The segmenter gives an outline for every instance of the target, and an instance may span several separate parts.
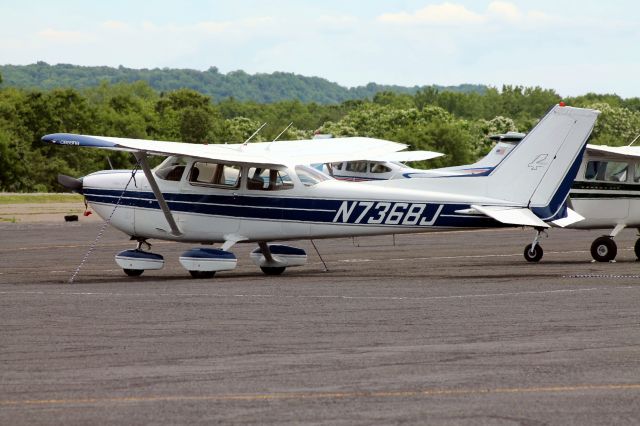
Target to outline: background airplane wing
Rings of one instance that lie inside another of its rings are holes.
[[[402,151],[394,152],[380,156],[373,156],[364,158],[361,160],[378,161],[386,161],[403,162],[420,161],[427,160],[443,156],[446,154],[430,151],[418,150],[420,151]]]
[[[597,153],[617,156],[629,158],[640,158],[640,146],[622,146],[614,147],[602,145],[597,145],[587,144],[587,150],[591,153],[597,154]]]
[[[290,165],[362,160],[370,156],[383,156],[405,149],[406,145],[379,139],[359,137],[268,142],[241,144],[193,144],[185,143],[71,134],[67,133],[56,133],[42,137],[43,142],[55,144],[135,152],[144,152],[154,155],[182,155],[196,158],[209,159],[238,164],[255,164],[270,167],[281,167]]]

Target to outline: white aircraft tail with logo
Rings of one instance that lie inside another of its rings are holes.
[[[561,105],[554,106],[550,111],[538,124],[513,150],[505,160],[497,166],[489,176],[488,195],[493,198],[509,201],[529,208],[536,216],[545,221],[551,220],[566,216],[566,200],[580,165],[585,146],[600,111],[569,107]]]

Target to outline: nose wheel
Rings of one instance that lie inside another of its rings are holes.
[[[122,268],[124,273],[130,277],[137,277],[143,274],[145,270],[155,270],[162,269],[164,265],[164,261],[163,256],[141,249],[144,244],[148,250],[152,247],[144,240],[142,239],[138,241],[137,248],[133,250],[126,250],[119,253],[115,256],[116,263]]]

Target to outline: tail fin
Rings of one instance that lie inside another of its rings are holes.
[[[495,168],[489,177],[488,196],[513,202],[528,207],[539,217],[544,220],[552,220],[562,216],[564,212],[565,201],[568,196],[571,185],[577,174],[587,140],[592,130],[599,111],[556,105],[513,150],[507,158]]]

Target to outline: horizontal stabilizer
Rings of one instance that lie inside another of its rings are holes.
[[[553,221],[552,223],[557,226],[561,227],[565,227],[577,222],[584,220],[585,218],[575,211],[569,208],[566,208],[567,216],[563,218]]]
[[[476,210],[502,223],[516,225],[548,228],[549,225],[536,216],[529,208],[501,206],[486,206],[472,205],[471,207]]]
[[[367,155],[361,160],[378,161],[392,161],[401,162],[422,161],[440,157],[446,155],[441,153],[430,151],[421,150],[417,151],[402,151],[394,152],[382,155],[373,155],[371,156]]]

